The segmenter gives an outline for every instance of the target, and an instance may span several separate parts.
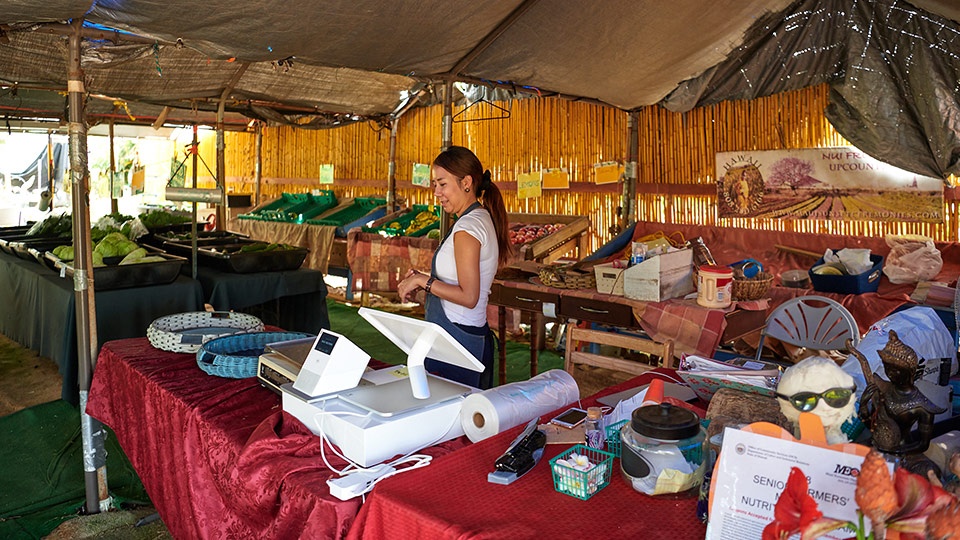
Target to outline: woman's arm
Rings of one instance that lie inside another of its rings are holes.
[[[480,251],[481,245],[479,240],[465,231],[459,231],[454,234],[454,251],[459,285],[448,284],[436,279],[431,286],[431,292],[440,298],[471,309],[476,306],[479,300],[480,290]]]

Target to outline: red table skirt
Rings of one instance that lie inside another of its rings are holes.
[[[145,337],[107,342],[100,351],[86,411],[114,430],[120,444],[136,470],[166,526],[177,539],[260,538],[344,538],[359,509],[361,498],[343,502],[331,496],[325,481],[333,475],[320,458],[320,439],[294,418],[282,411],[279,397],[259,385],[256,378],[230,379],[207,375],[197,367],[194,355],[164,352],[153,348]],[[464,436],[424,451],[437,457],[470,443]],[[325,454],[333,467],[342,468],[346,465],[326,448]]]

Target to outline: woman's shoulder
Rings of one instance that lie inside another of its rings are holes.
[[[463,228],[485,227],[492,224],[492,218],[488,210],[481,207],[470,212],[461,217],[457,220],[456,225],[459,225]]]

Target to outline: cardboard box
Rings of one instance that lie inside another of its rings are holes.
[[[624,271],[624,295],[628,298],[646,301],[660,301],[684,296],[694,291],[692,250],[688,247],[680,250],[659,255],[646,260],[628,268]]]
[[[873,265],[871,269],[861,274],[855,275],[821,275],[813,273],[812,268],[825,263],[821,257],[808,271],[814,290],[821,292],[830,292],[844,294],[860,294],[868,292],[876,292],[879,286],[884,258],[883,256],[871,254],[870,258]]]
[[[596,281],[596,288],[599,293],[616,295],[620,296],[624,296],[624,279],[623,272],[627,269],[626,261],[616,261],[618,262],[605,263],[594,266]]]

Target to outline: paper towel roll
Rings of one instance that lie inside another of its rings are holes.
[[[556,369],[544,372],[526,381],[515,382],[467,396],[461,407],[461,422],[465,433],[472,442],[477,442],[564,406],[579,399],[579,389],[573,377],[563,370]]]

